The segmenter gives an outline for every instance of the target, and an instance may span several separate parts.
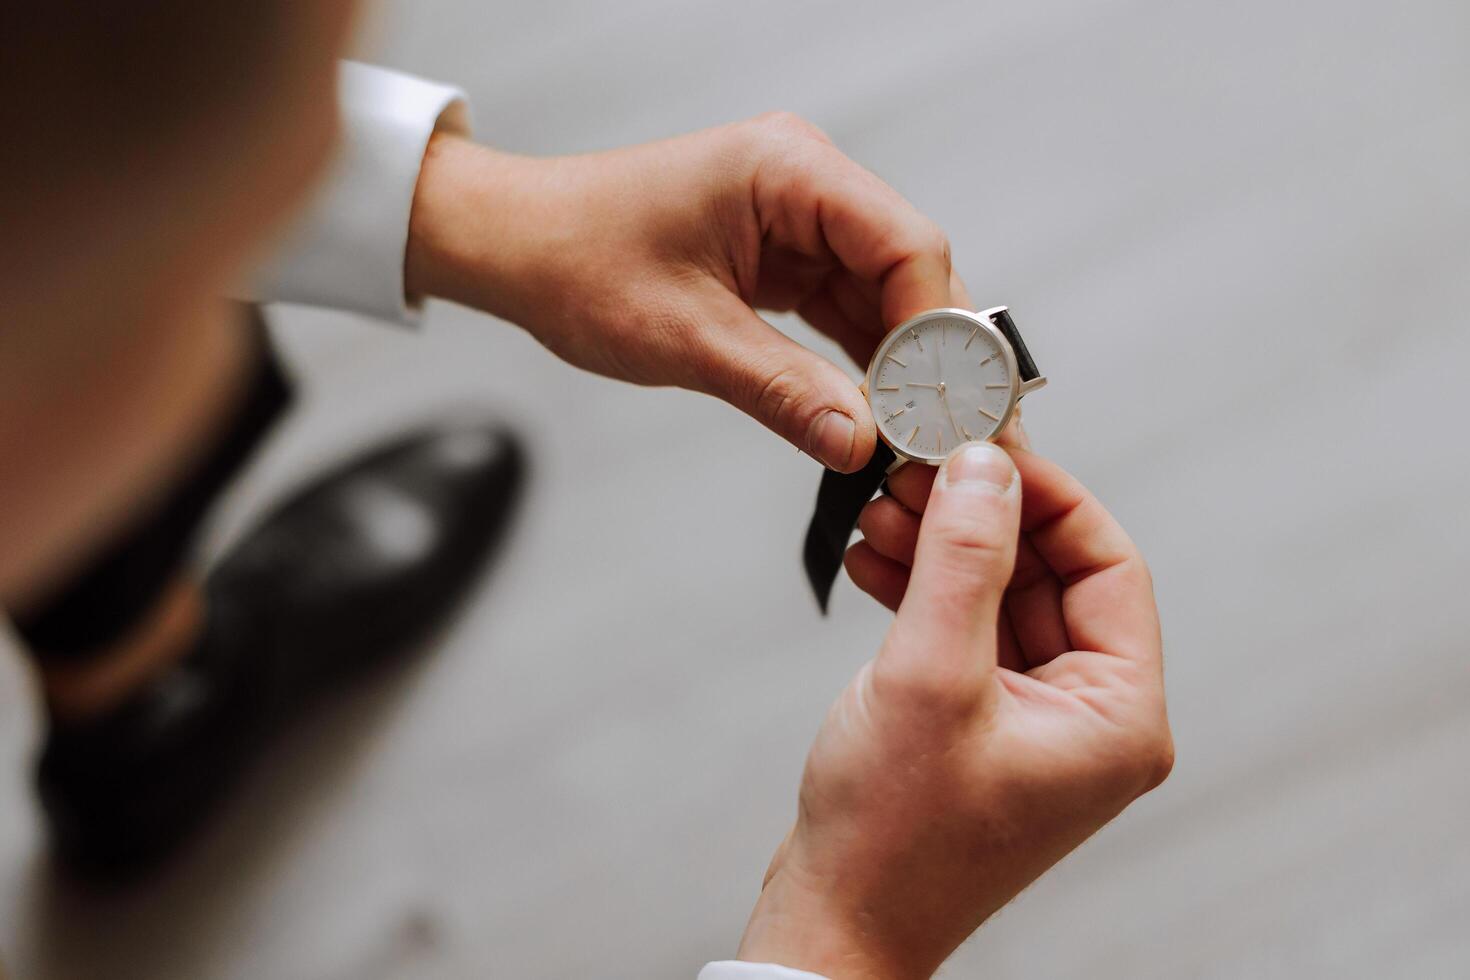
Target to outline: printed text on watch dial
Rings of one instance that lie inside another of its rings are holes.
[[[994,337],[987,330],[964,318],[947,316],[925,321],[893,337],[880,351],[870,398],[877,422],[890,443],[915,456],[941,457],[962,443],[992,437],[1010,405],[1012,385],[1007,364]]]

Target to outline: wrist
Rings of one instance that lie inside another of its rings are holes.
[[[529,160],[496,151],[451,132],[437,132],[427,146],[411,210],[404,272],[406,292],[411,296],[445,299],[504,316],[508,305],[507,287],[515,275],[510,270],[519,241],[513,204]]]
[[[801,883],[789,869],[781,869],[772,876],[761,893],[742,938],[737,958],[744,961],[770,963],[819,974],[832,980],[919,980],[930,977],[945,957],[897,948],[864,924],[864,916],[849,913],[818,883]]]

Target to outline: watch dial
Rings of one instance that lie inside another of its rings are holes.
[[[893,446],[910,456],[938,461],[963,442],[992,438],[1008,418],[1016,390],[1010,359],[996,330],[978,317],[948,312],[937,312],[918,316],[891,333],[879,347],[868,377],[869,398],[879,429]]]

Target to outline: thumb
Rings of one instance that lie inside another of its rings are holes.
[[[708,337],[699,384],[706,391],[732,404],[828,467],[841,472],[851,472],[867,464],[876,442],[876,430],[868,404],[853,381],[836,365],[792,340],[755,314],[748,306],[732,297],[719,307],[723,322]]]
[[[1002,600],[1014,567],[1020,523],[1021,488],[1015,467],[1005,450],[988,442],[972,442],[959,447],[945,462],[936,479],[921,524],[910,581],[883,653],[892,669],[955,693],[981,689],[977,685],[988,683],[996,664],[998,619]]]

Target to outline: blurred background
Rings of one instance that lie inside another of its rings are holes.
[[[382,6],[366,34],[367,58],[466,87],[482,140],[534,155],[592,150],[661,137],[782,107],[803,114],[945,226],[977,303],[1010,304],[1052,386],[1026,403],[1032,440],[1095,489],[1137,539],[1156,572],[1179,762],[1172,779],[1031,888],[955,956],[944,976],[1040,978],[1469,976],[1470,611],[1462,595],[1470,578],[1470,385],[1470,8],[1460,0],[1406,2],[815,2],[399,0]],[[286,486],[382,432],[465,411],[510,419],[535,449],[532,499],[507,553],[428,658],[301,726],[183,861],[139,893],[81,896],[51,881],[27,779],[37,717],[15,658],[0,660],[0,948],[17,977],[685,977],[734,950],[769,857],[791,819],[802,758],[828,703],[880,641],[887,614],[843,583],[829,620],[818,617],[797,560],[819,470],[731,409],[694,395],[628,388],[565,368],[515,328],[457,308],[433,305],[418,335],[319,312],[283,311],[277,322],[307,389],[303,406],[231,501],[212,538],[218,551]]]

